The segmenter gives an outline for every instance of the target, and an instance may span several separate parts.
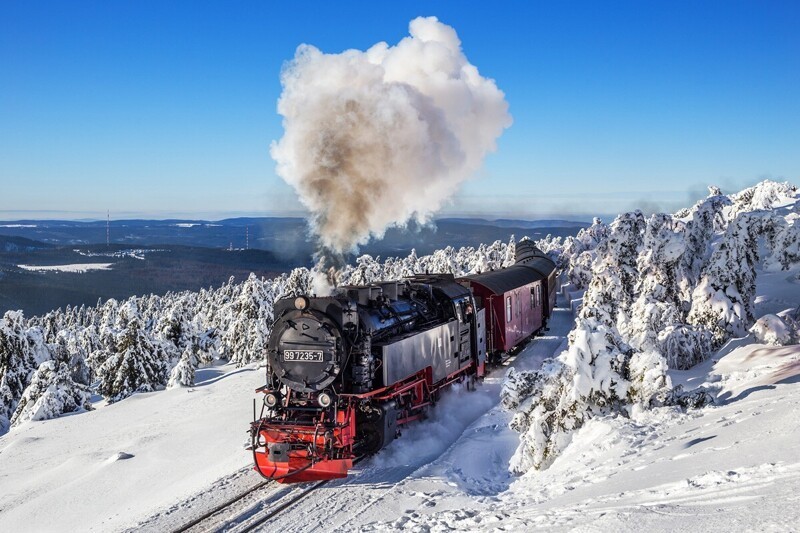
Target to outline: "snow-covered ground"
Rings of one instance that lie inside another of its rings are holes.
[[[511,414],[498,405],[503,372],[494,372],[475,393],[457,389],[445,396],[429,419],[405,430],[402,437],[376,456],[358,465],[351,478],[329,484],[266,526],[264,531],[396,531],[576,529],[586,531],[696,530],[711,527],[738,530],[794,530],[800,519],[800,346],[768,346],[754,343],[752,337],[731,340],[715,357],[687,371],[671,371],[672,380],[689,388],[704,385],[714,392],[718,404],[684,414],[672,407],[634,414],[633,419],[607,418],[589,420],[549,468],[515,477],[508,473],[508,463],[520,436],[507,427]],[[141,395],[82,414],[23,425],[0,438],[0,531],[165,531],[180,525],[260,479],[248,468],[252,457],[244,448],[255,388],[263,382],[263,371],[250,367],[236,369],[229,365],[198,371],[197,386]],[[550,331],[530,344],[513,363],[519,368],[535,368],[544,358],[560,352],[573,321],[567,298],[561,297]],[[780,312],[800,301],[796,271],[759,275],[758,314]]]
[[[436,531],[469,529],[519,531],[542,529],[597,531],[696,531],[711,527],[745,531],[763,530],[796,531],[800,516],[797,504],[800,487],[800,347],[768,347],[747,344],[681,377],[688,381],[713,381],[718,385],[719,405],[685,414],[666,408],[640,414],[629,420],[619,418],[593,419],[578,431],[568,449],[546,470],[532,472],[510,481],[500,461],[496,468],[492,456],[509,459],[517,444],[516,435],[507,428],[508,414],[496,408],[474,423],[445,455],[393,488],[393,496],[368,512],[352,518],[351,529]]]
[[[568,449],[547,469],[516,478],[508,474],[508,462],[519,442],[518,434],[507,428],[511,415],[496,404],[496,388],[490,379],[484,392],[495,405],[472,422],[445,451],[429,453],[428,430],[422,426],[394,449],[388,449],[351,479],[325,488],[290,516],[279,517],[269,526],[288,531],[396,530],[423,531],[475,530],[523,531],[537,529],[600,531],[656,531],[695,530],[721,525],[734,530],[793,530],[800,521],[797,505],[800,479],[800,346],[772,347],[754,344],[750,338],[728,343],[719,356],[689,371],[673,372],[673,381],[694,387],[704,384],[714,390],[719,404],[685,414],[672,407],[637,414],[630,420],[619,418],[593,419],[578,431]],[[518,364],[534,365],[559,343],[545,339],[536,341],[518,360]],[[552,333],[563,335],[566,331],[554,325]]]
[[[222,478],[231,477],[250,463],[252,456],[243,448],[252,414],[253,390],[264,382],[263,371],[252,368],[236,369],[229,365],[198,371],[197,385],[191,388],[179,388],[148,394],[137,394],[123,402],[98,407],[95,411],[39,422],[31,422],[0,437],[0,531],[118,531],[134,525],[166,507],[189,498]]]
[[[18,267],[25,270],[43,272],[61,272],[84,273],[93,270],[110,270],[114,263],[75,263],[77,264],[53,265],[28,265],[20,264]]]

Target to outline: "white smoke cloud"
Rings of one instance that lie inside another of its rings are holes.
[[[284,136],[270,148],[280,176],[296,190],[302,203],[310,210],[312,227],[324,248],[339,254],[352,251],[372,236],[380,238],[388,227],[415,219],[424,224],[481,164],[485,155],[496,148],[495,141],[512,122],[504,96],[493,80],[482,77],[464,55],[456,31],[432,17],[411,20],[410,35],[392,47],[381,41],[366,51],[349,50],[339,54],[326,54],[311,45],[302,45],[282,73],[283,92],[278,103],[278,111],[284,118]]]

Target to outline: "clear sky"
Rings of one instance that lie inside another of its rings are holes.
[[[313,44],[325,52],[364,49],[381,40],[393,45],[406,35],[412,17],[434,15],[457,30],[468,59],[505,92],[514,120],[480,173],[459,192],[445,213],[535,218],[557,214],[613,213],[635,207],[672,210],[702,195],[708,183],[731,191],[768,177],[800,181],[800,1],[645,2],[440,2],[171,2],[157,1],[3,2],[0,8],[0,219],[103,216],[172,216],[218,218],[241,215],[300,214],[293,191],[276,176],[268,145],[283,134],[276,108],[281,67],[301,43]]]

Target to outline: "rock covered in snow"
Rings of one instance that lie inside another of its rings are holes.
[[[755,337],[758,342],[773,345],[782,345],[791,344],[793,335],[791,330],[781,318],[773,314],[767,314],[758,319],[750,329],[750,331]]]

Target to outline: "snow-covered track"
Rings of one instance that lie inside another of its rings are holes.
[[[197,526],[208,521],[213,517],[221,513],[225,510],[230,508],[251,494],[270,484],[270,481],[264,481],[244,491],[220,504],[198,517],[176,529],[171,533],[184,533],[193,529]]]
[[[241,525],[244,527],[236,527],[231,530],[237,533],[246,533],[257,530],[261,526],[265,525],[268,521],[287,509],[293,506],[298,502],[319,488],[327,484],[331,480],[325,480],[314,483],[310,486],[300,490],[289,493],[286,498],[281,498],[278,503],[268,508],[265,513],[257,515],[252,519]]]
[[[253,515],[247,519],[234,525],[230,528],[220,528],[223,530],[238,533],[247,533],[257,530],[284,511],[291,508],[296,504],[318,489],[328,484],[331,480],[323,480],[304,487],[295,487],[284,496],[280,497],[263,512]],[[359,456],[353,462],[354,465],[363,460],[366,456]]]
[[[327,480],[319,481],[309,485],[280,486],[268,479],[252,487],[223,502],[187,523],[173,530],[172,533],[185,533],[191,531],[206,531],[243,533],[254,531],[313,492],[331,481]],[[243,500],[268,486],[279,488],[275,491],[270,493],[254,502]],[[364,456],[354,459],[354,465],[363,460]],[[259,508],[267,504],[265,510]]]

